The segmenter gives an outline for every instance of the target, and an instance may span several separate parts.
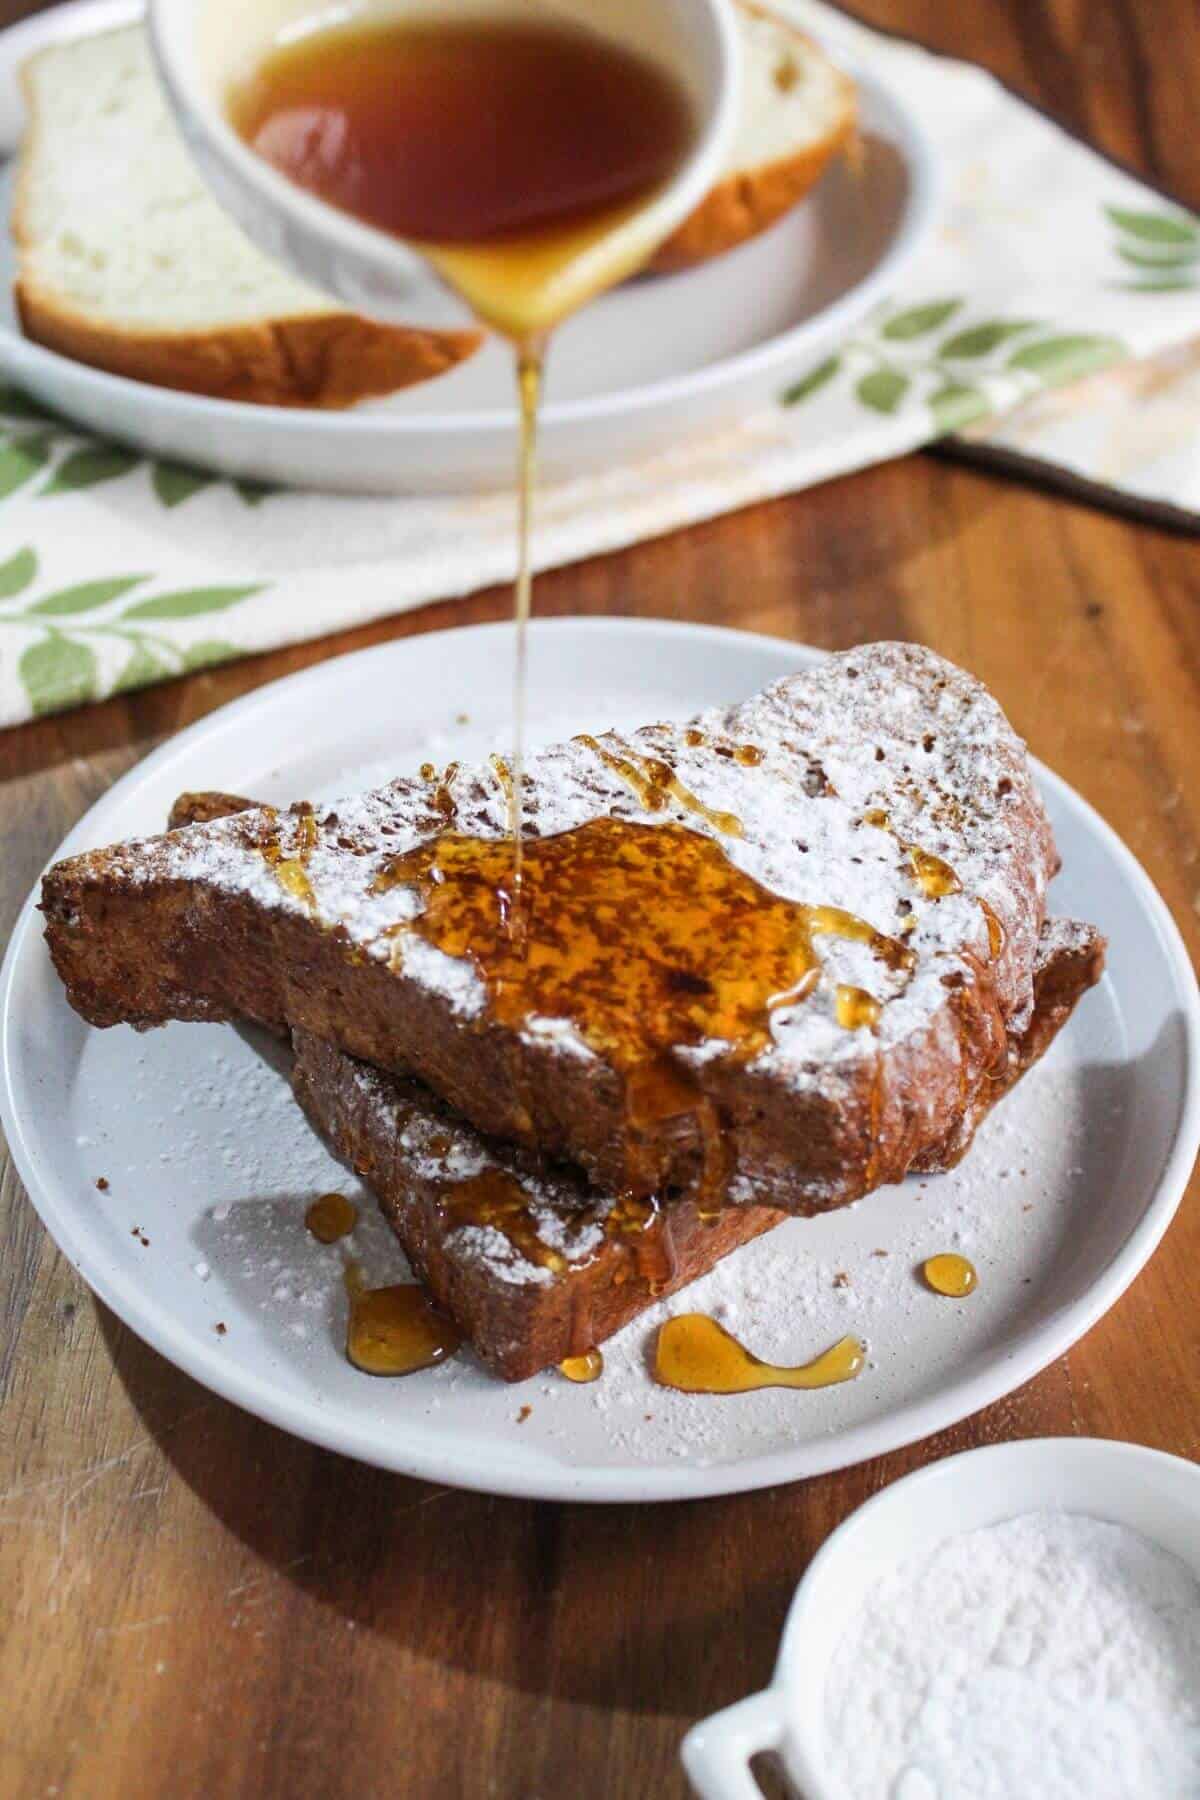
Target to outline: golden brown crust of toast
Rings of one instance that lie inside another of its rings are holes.
[[[97,323],[24,276],[15,283],[16,303],[24,335],[65,356],[124,378],[213,398],[273,406],[338,409],[439,376],[472,354],[482,341],[482,332],[425,330],[380,324],[343,311],[206,330],[156,333]]]
[[[817,183],[833,158],[853,143],[857,127],[857,101],[851,78],[837,71],[841,100],[839,113],[823,137],[792,156],[736,172],[717,182],[697,207],[656,252],[648,266],[651,272],[666,273],[689,268],[722,254],[768,229],[805,197]],[[741,10],[771,19],[781,27],[790,29],[790,23],[771,11],[741,1]],[[797,30],[793,34],[808,54],[821,54],[808,35]]]
[[[969,1149],[978,1126],[995,1104],[1041,1059],[1071,1015],[1081,996],[1100,981],[1105,965],[1106,940],[1093,927],[1073,921],[1049,918],[1043,925],[1034,972],[1034,1009],[1026,1029],[1018,1035],[1010,1033],[1005,1058],[990,1072],[964,1109],[961,1118],[942,1141],[914,1161],[914,1172],[940,1172],[956,1166]]]
[[[171,1019],[214,1021],[246,1017],[276,1032],[306,1029],[365,1062],[423,1080],[486,1134],[581,1162],[599,1187],[619,1188],[627,1162],[623,1083],[609,1066],[562,1056],[552,1044],[521,1040],[489,1023],[469,1030],[439,997],[294,912],[264,910],[249,893],[200,891],[186,880],[132,880],[91,856],[50,872],[44,889],[50,951],[74,1007],[94,1025],[129,1023],[142,1028]],[[797,1092],[735,1066],[705,1068],[705,1091],[715,1099],[740,1178],[735,1197],[743,1204],[768,1194],[787,1210],[809,1212],[840,1205],[900,1176],[961,1117],[963,1105],[1006,1051],[1006,1025],[994,989],[982,978],[954,988],[930,1025],[826,1085]],[[660,1151],[661,1184],[686,1188],[695,1178],[704,1149],[694,1119],[664,1125]],[[262,812],[244,815],[249,843],[269,845]],[[528,1094],[538,1107],[536,1124],[523,1106]]]
[[[175,800],[168,815],[167,829],[171,831],[253,810],[258,803],[243,796],[219,790],[184,791]]]
[[[654,1301],[646,1279],[639,1272],[633,1245],[605,1238],[590,1259],[545,1282],[505,1280],[487,1260],[475,1256],[448,1222],[442,1202],[443,1185],[416,1167],[401,1143],[413,1113],[425,1120],[446,1119],[446,1113],[420,1085],[365,1067],[309,1034],[296,1033],[293,1089],[312,1124],[372,1188],[417,1275],[443,1310],[448,1311],[487,1367],[506,1381],[517,1381],[603,1342]],[[665,1210],[676,1272],[656,1297],[667,1297],[713,1267],[726,1254],[780,1223],[786,1215],[764,1206],[727,1209],[711,1227],[701,1223],[690,1200],[675,1200]],[[587,1189],[577,1184],[578,1206],[587,1206]]]
[[[845,115],[824,139],[792,157],[746,172],[738,172],[718,182],[697,208],[658,250],[647,267],[656,274],[682,271],[716,257],[765,232],[811,192],[835,156],[850,144],[857,128],[852,103]]]

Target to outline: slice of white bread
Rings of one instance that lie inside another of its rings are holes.
[[[275,405],[334,408],[441,374],[474,351],[483,334],[381,325],[344,309],[258,252],[203,185],[164,101],[141,25],[135,25],[50,46],[31,58],[23,70],[29,121],[21,153],[12,225],[19,252],[15,297],[25,335],[78,361],[131,378],[204,395]]]
[[[833,156],[851,143],[857,126],[854,84],[810,38],[789,21],[747,0],[739,0],[738,11],[743,50],[743,83],[740,123],[723,177],[655,255],[650,269],[664,271],[686,268],[728,250],[768,228],[811,190]]]

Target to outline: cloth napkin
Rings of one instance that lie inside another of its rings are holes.
[[[877,34],[814,0],[784,0],[797,22],[904,92],[925,122],[950,178],[945,222],[894,298],[817,366],[798,370],[773,406],[705,440],[541,492],[534,566],[556,566],[819,482],[953,433],[970,454],[1015,459],[1200,525],[1200,221],[1064,133],[981,71]],[[72,433],[11,389],[0,394],[0,725],[93,700],[230,658],[322,634],[512,578],[515,512],[511,496],[356,498],[276,491],[221,480]]]

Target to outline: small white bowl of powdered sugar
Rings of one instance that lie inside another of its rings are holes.
[[[703,1800],[758,1800],[750,1759],[774,1749],[804,1800],[1196,1800],[1200,1795],[1200,1466],[1137,1446],[1094,1439],[1038,1439],[989,1447],[937,1462],[880,1493],[843,1524],[812,1562],[792,1602],[772,1686],[695,1727],[682,1748],[688,1774]]]

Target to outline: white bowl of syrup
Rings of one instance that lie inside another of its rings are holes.
[[[517,340],[545,332],[592,296],[633,272],[701,199],[719,172],[736,123],[740,53],[729,0],[399,0],[324,9],[314,0],[151,0],[148,15],[154,51],[179,123],[216,193],[263,248],[350,306],[380,319],[427,328],[479,319]]]
[[[704,1800],[762,1800],[749,1763],[761,1752],[775,1751],[803,1800],[852,1800],[830,1777],[825,1714],[827,1673],[842,1632],[874,1584],[903,1563],[934,1551],[953,1538],[1030,1513],[1065,1512],[1124,1526],[1177,1557],[1200,1578],[1200,1467],[1182,1458],[1116,1440],[1047,1437],[984,1447],[939,1461],[886,1488],[852,1514],[822,1546],[795,1592],[770,1687],[697,1724],[682,1743],[682,1758],[693,1787]]]
[[[169,96],[202,170],[252,238],[273,255],[353,307],[389,322],[417,326],[477,321],[507,336],[515,350],[520,429],[512,781],[516,888],[520,887],[525,633],[531,602],[530,532],[543,361],[552,330],[594,297],[636,271],[703,197],[722,166],[737,123],[741,52],[729,0],[469,0],[364,0],[361,6],[316,13],[310,0],[149,0],[151,38]]]

